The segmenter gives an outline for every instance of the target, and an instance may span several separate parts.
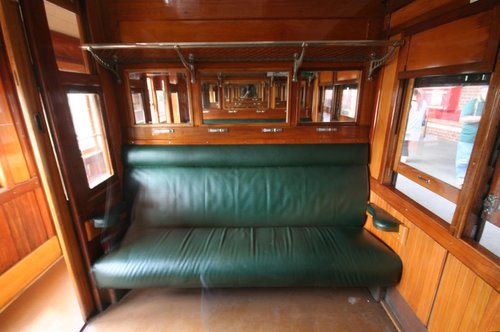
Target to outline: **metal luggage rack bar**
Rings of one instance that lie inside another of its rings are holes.
[[[195,63],[210,62],[282,62],[293,61],[293,82],[297,80],[298,71],[303,62],[323,61],[327,62],[336,61],[352,61],[361,62],[370,61],[368,79],[370,79],[377,68],[381,67],[390,57],[394,53],[395,49],[403,44],[403,40],[396,41],[382,40],[326,40],[324,41],[269,41],[247,42],[188,42],[174,43],[158,42],[154,43],[96,44],[86,44],[81,47],[90,53],[99,64],[114,74],[119,82],[119,65],[127,63],[143,63],[180,61],[191,74],[191,81],[195,83]],[[154,54],[150,52],[143,53],[148,50],[158,50]],[[240,57],[233,56],[236,50]]]

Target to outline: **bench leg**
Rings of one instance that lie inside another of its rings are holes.
[[[368,289],[373,298],[376,302],[379,302],[385,298],[386,290],[386,288],[384,287],[377,286],[375,287],[368,287]]]

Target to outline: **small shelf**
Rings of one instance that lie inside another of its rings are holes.
[[[290,41],[282,42],[270,41],[248,42],[217,42],[203,43],[199,42],[187,43],[137,43],[115,44],[86,44],[82,46],[83,49],[89,51],[99,64],[111,71],[119,78],[118,69],[119,65],[149,63],[181,63],[190,71],[194,82],[195,67],[197,63],[230,62],[292,62],[294,66],[294,78],[296,78],[297,71],[303,62],[370,62],[369,79],[373,72],[385,62],[398,46],[402,45],[403,41],[375,40],[326,40],[324,41]]]

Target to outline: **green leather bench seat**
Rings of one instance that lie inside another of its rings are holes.
[[[120,250],[106,257],[94,265],[94,271],[99,286],[112,288],[171,287],[266,287],[299,286],[388,286],[397,283],[401,269],[398,257],[364,229],[344,229],[340,227],[280,227],[210,228],[197,228],[148,229],[126,240]]]
[[[333,145],[255,145],[233,146],[129,146],[124,148],[124,194],[131,225],[119,249],[99,259],[92,267],[97,286],[110,288],[177,287],[382,286],[397,284],[403,266],[398,256],[364,229],[368,194],[368,144],[337,144]]]

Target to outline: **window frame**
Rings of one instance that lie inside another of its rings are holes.
[[[405,86],[401,108],[401,115],[399,120],[396,151],[393,157],[393,163],[392,171],[402,175],[419,185],[456,204],[461,190],[432,175],[428,174],[423,171],[404,163],[400,162],[400,158],[404,139],[406,132],[407,121],[411,104],[411,100],[414,87],[415,78],[410,78]],[[395,181],[391,184],[395,186]]]
[[[389,147],[383,164],[380,170],[379,184],[407,199],[410,203],[430,216],[434,223],[445,229],[448,234],[463,241],[491,259],[497,260],[498,258],[474,240],[475,230],[480,228],[480,214],[482,207],[482,199],[479,199],[483,184],[487,182],[487,172],[477,167],[480,160],[487,159],[486,163],[492,164],[491,156],[494,151],[493,147],[482,144],[474,144],[469,165],[474,166],[467,168],[464,185],[461,189],[456,188],[449,184],[412,167],[399,162],[404,134],[406,130],[406,121],[415,79],[430,76],[423,72],[422,76],[414,75],[410,77],[400,76],[398,80],[397,97],[393,111],[393,134],[387,142]],[[396,173],[403,175],[422,187],[430,190],[444,198],[449,199],[444,195],[451,196],[456,195],[456,202],[449,200],[456,204],[456,208],[452,220],[448,223],[400,191],[395,187]],[[495,88],[498,84],[498,80],[493,77],[494,72],[481,72],[471,74],[487,74],[491,75],[488,85],[489,87],[482,116],[479,125],[476,141],[491,140],[488,136],[496,136],[500,134],[494,131],[495,127],[491,122],[495,112],[495,105],[499,104],[498,96],[495,97]],[[421,180],[418,176],[430,179],[430,185]],[[460,75],[462,73],[447,73],[442,76]],[[451,188],[453,189],[443,194],[443,192]],[[433,224],[428,226],[434,228]]]

